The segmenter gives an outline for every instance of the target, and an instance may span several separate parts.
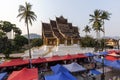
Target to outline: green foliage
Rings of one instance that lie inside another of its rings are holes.
[[[0,21],[0,53],[3,53],[7,59],[11,53],[15,50],[17,49],[15,48],[19,48],[19,45],[15,45],[15,44],[12,40],[8,39],[8,36],[7,38],[6,33],[11,31],[12,30],[16,33],[14,34],[21,34],[21,30],[14,25],[16,24],[11,24],[11,22],[7,21]],[[13,29],[14,29],[15,30],[13,30]],[[16,41],[16,43],[17,43],[17,42]],[[20,43],[21,43],[21,42],[20,41]]]
[[[14,25],[13,30],[15,32],[15,36],[23,34],[22,33],[22,31],[17,27],[15,26],[17,25]]]
[[[0,31],[0,38],[7,36],[6,35],[4,32]]]
[[[23,18],[25,20],[25,24],[29,25],[28,24],[29,22],[32,26],[32,21],[35,21],[37,17],[36,15],[32,10],[32,5],[31,4],[26,2],[25,5],[26,6],[20,5],[19,7],[19,11],[18,9],[19,13],[17,17],[20,17],[20,22]]]
[[[5,47],[7,43],[7,39],[8,41],[7,37],[0,37],[0,53],[4,51],[6,47]]]
[[[96,9],[93,14],[90,14],[91,19],[89,19],[90,23],[92,23],[92,29],[97,32],[98,32],[102,31],[102,27],[101,29],[102,25],[101,22],[102,24],[101,15],[102,14],[101,10]]]
[[[42,39],[38,38],[34,39],[31,41],[32,48],[33,47],[35,47],[43,45],[43,43]]]
[[[8,48],[7,47],[3,53],[7,59],[8,57],[9,59],[9,55],[12,53],[11,49]]]
[[[17,35],[14,39],[14,42],[15,46],[19,49],[20,48],[26,44],[28,44],[28,39],[23,36],[18,35],[18,37]]]
[[[10,22],[6,21],[4,21],[3,24],[2,30],[5,32],[10,32],[12,30],[13,26]]]
[[[95,45],[95,39],[89,36],[88,36],[81,38],[81,39],[80,43],[82,47],[94,47]]]
[[[6,37],[3,38],[0,38],[0,43],[1,41],[0,45],[1,44],[0,48],[2,53],[4,54],[7,59],[12,52],[12,44],[10,40]]]
[[[83,30],[86,34],[87,37],[87,33],[90,33],[91,29],[88,25],[86,25]]]

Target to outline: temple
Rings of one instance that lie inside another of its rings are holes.
[[[65,44],[66,45],[79,44],[80,40],[80,35],[79,34],[78,27],[77,26],[73,26],[71,22],[70,24],[67,19],[66,19],[62,16],[58,17],[56,17],[56,21],[54,20],[50,20],[50,23],[42,23],[42,37],[44,45],[54,45]]]

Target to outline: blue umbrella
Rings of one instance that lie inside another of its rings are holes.
[[[85,54],[86,56],[91,57],[96,55],[94,54],[89,52]]]
[[[114,60],[111,64],[113,68],[120,69],[120,60],[116,60],[115,62]]]
[[[102,63],[102,59],[100,58],[94,58],[95,61]]]
[[[99,52],[99,55],[107,55],[109,53],[105,51],[103,52]]]
[[[102,73],[94,69],[92,69],[91,71],[90,69],[90,73],[96,75],[98,75]]]
[[[69,72],[66,68],[59,64],[56,65],[51,67],[51,68],[54,73],[65,72]]]
[[[112,61],[104,59],[104,65],[112,67],[113,63],[112,65]],[[103,63],[103,60],[100,58],[95,58],[95,61],[102,63]]]
[[[5,73],[0,73],[0,80],[3,80],[6,75],[7,77],[7,72],[3,72]]]
[[[45,80],[78,80],[76,78],[69,73],[67,72],[61,72],[53,75],[47,76],[45,76]]]

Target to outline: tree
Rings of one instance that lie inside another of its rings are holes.
[[[38,38],[34,39],[31,41],[32,45],[32,47],[37,47],[42,45],[43,43],[42,39]]]
[[[0,38],[4,37],[5,36],[7,35],[3,32],[1,30],[0,33]]]
[[[19,11],[18,9],[19,13],[17,17],[20,17],[20,22],[23,18],[25,23],[25,24],[27,28],[28,38],[29,51],[30,63],[30,67],[32,67],[31,62],[31,55],[30,42],[29,28],[29,22],[31,26],[32,25],[32,21],[35,21],[37,17],[35,13],[30,9],[32,9],[32,5],[31,4],[26,2],[25,5],[26,6],[20,5],[19,7]]]
[[[13,26],[10,22],[6,21],[3,21],[2,27],[2,31],[8,33],[6,32],[10,32],[12,30]]]
[[[84,36],[86,37],[81,37],[81,39],[80,43],[82,47],[95,47],[95,39],[90,36]]]
[[[2,37],[4,36],[0,37],[0,53],[1,53],[6,49],[5,44],[6,46],[7,40],[9,38],[5,37]]]
[[[91,29],[88,25],[86,25],[83,30],[86,34],[87,37],[87,33],[90,33]]]
[[[100,31],[103,31],[101,21],[102,23],[101,18],[101,10],[97,10],[97,8],[94,12],[94,14],[90,14],[91,19],[89,19],[90,23],[94,23],[92,24],[92,28],[95,32],[96,30],[96,37],[97,39],[100,38]]]
[[[5,43],[5,48],[3,52],[3,53],[7,59],[8,57],[9,59],[9,56],[12,52],[12,46],[11,41],[7,40],[7,43]]]
[[[10,39],[8,39],[7,33],[9,32],[14,28],[15,24],[10,23],[12,22],[6,21],[0,21],[0,52],[4,54],[7,59],[12,52],[12,51],[16,50],[12,48],[14,48],[13,45],[14,47],[12,40]],[[16,26],[16,28],[17,28],[17,27]]]
[[[99,38],[100,40],[100,31],[104,32],[103,31],[102,26],[101,22],[102,24],[101,15],[102,14],[101,10],[96,9],[94,12],[94,14],[90,14],[91,19],[89,19],[90,21],[91,24],[92,22],[92,28],[95,32],[96,30],[96,38],[98,42],[97,42],[96,46],[97,50],[101,44]]]
[[[104,24],[106,24],[104,22],[106,21],[104,20],[109,20],[111,14],[110,13],[106,11],[102,11],[101,20],[102,20],[103,32],[104,30],[103,35],[105,38],[105,28]],[[105,45],[104,43],[104,47],[105,49]],[[105,39],[104,42],[105,44]]]
[[[14,39],[14,41],[15,47],[16,45],[18,49],[22,48],[22,46],[25,46],[23,45],[28,44],[28,39],[23,36],[17,35]]]
[[[106,11],[102,11],[101,17],[102,23],[104,34],[105,37],[105,28],[104,26],[105,22],[104,24],[105,20],[109,20],[111,13],[110,13]]]
[[[15,34],[15,36],[23,34],[22,33],[22,32],[18,27],[17,28],[15,24],[13,24],[13,31]]]

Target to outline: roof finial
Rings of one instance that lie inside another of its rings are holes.
[[[60,17],[60,18],[64,18],[62,14]]]

